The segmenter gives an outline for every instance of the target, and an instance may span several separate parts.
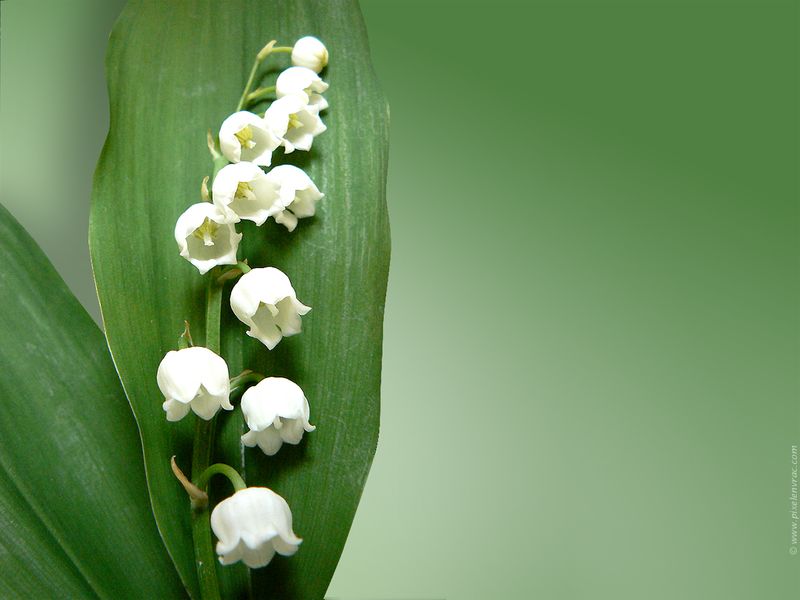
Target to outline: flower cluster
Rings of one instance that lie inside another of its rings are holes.
[[[276,48],[273,41],[259,53],[252,73],[271,52],[291,52],[291,66],[280,73],[274,86],[251,91],[252,74],[237,110],[223,121],[219,130],[218,147],[211,138],[208,143],[216,166],[209,196],[206,180],[202,187],[204,201],[191,206],[176,220],[175,237],[181,256],[218,283],[238,276],[230,295],[230,309],[248,328],[247,333],[272,351],[282,338],[301,333],[301,317],[312,309],[301,302],[287,275],[273,267],[252,268],[237,256],[242,235],[235,226],[245,219],[260,227],[271,218],[292,233],[301,219],[314,216],[323,194],[305,171],[288,163],[269,169],[275,151],[282,147],[285,154],[310,150],[316,137],[327,130],[319,114],[329,107],[324,95],[329,85],[318,75],[328,63],[328,50],[315,37],[303,37],[290,48]],[[230,394],[252,381],[258,382],[243,393],[240,407],[250,431],[241,437],[244,446],[260,448],[266,455],[274,456],[284,443],[299,444],[304,434],[316,428],[309,423],[310,406],[300,386],[286,378],[258,376],[247,371],[231,380],[226,361],[211,348],[192,346],[187,327],[180,350],[168,352],[158,367],[157,382],[164,397],[163,407],[168,421],[178,421],[192,412],[201,419],[212,420],[220,410],[234,410]],[[294,553],[301,541],[292,531],[292,514],[286,501],[270,489],[256,487],[241,489],[215,507],[209,522],[218,539],[217,552],[223,565],[241,561],[252,568],[268,565],[275,552],[288,556]],[[262,114],[244,110],[274,91],[275,98]],[[233,266],[221,274],[222,265]]]
[[[294,231],[299,219],[314,216],[317,204],[324,196],[309,176],[301,169],[292,165],[281,165],[267,172],[261,168],[271,166],[273,153],[282,146],[286,155],[297,150],[310,151],[315,137],[327,130],[319,114],[329,106],[323,94],[329,87],[317,74],[327,63],[327,50],[316,38],[306,37],[298,41],[292,52],[293,65],[278,76],[275,87],[276,98],[262,116],[245,110],[238,110],[223,121],[219,131],[219,146],[223,156],[230,163],[220,169],[212,184],[211,203],[203,202],[190,206],[178,219],[175,229],[175,238],[182,256],[204,274],[217,265],[235,265],[241,234],[236,233],[235,224],[247,219],[261,226],[271,217],[290,231]]]

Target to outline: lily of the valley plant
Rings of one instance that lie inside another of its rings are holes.
[[[188,207],[177,219],[175,237],[181,256],[190,262],[207,281],[207,298],[219,301],[226,282],[238,278],[230,294],[230,309],[247,328],[241,332],[263,342],[265,353],[275,348],[284,337],[301,333],[303,316],[312,309],[301,302],[288,274],[268,265],[252,267],[245,258],[237,256],[242,235],[236,227],[243,219],[261,226],[271,218],[292,233],[302,218],[313,217],[323,194],[303,169],[287,164],[270,169],[274,152],[310,151],[316,136],[327,130],[319,114],[329,106],[324,94],[329,85],[318,75],[328,63],[328,51],[320,40],[310,36],[301,38],[291,47],[280,47],[271,41],[258,54],[237,108],[220,125],[217,142],[209,133],[209,148],[215,165],[209,193],[208,177],[201,185],[201,202]],[[187,323],[176,350],[169,350],[158,367],[157,381],[164,398],[163,407],[167,421],[196,418],[191,477],[187,477],[173,460],[172,470],[191,498],[195,554],[203,598],[218,595],[209,527],[217,537],[216,553],[223,566],[241,561],[250,568],[266,567],[276,554],[291,557],[302,543],[292,529],[292,514],[288,502],[273,490],[261,487],[247,487],[240,473],[227,464],[208,464],[215,433],[215,416],[221,411],[235,411],[233,392],[241,396],[241,415],[250,430],[242,437],[242,445],[280,460],[278,453],[283,443],[296,444],[316,428],[309,422],[310,407],[300,383],[246,371],[231,379],[226,361],[220,354],[220,310],[207,312],[205,345],[194,345]],[[252,89],[260,65],[272,54],[290,53],[292,65],[278,75],[275,86]],[[216,474],[227,476],[234,488],[234,494],[210,508],[208,496],[209,479]],[[273,96],[271,103],[258,113],[248,110]],[[310,290],[300,290],[304,299]]]

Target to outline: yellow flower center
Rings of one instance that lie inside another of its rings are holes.
[[[218,230],[219,226],[218,224],[207,217],[199,227],[195,229],[192,235],[197,238],[203,240],[205,246],[212,246]]]
[[[253,134],[252,130],[250,126],[246,126],[234,135],[239,142],[242,148],[249,149],[256,145],[253,139]]]
[[[236,190],[234,196],[237,199],[251,199],[255,197],[254,195],[252,186],[246,182],[239,182]]]
[[[290,130],[294,128],[298,128],[302,126],[302,123],[298,117],[296,113],[288,115],[288,123],[287,130]]]

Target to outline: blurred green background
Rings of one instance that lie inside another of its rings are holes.
[[[790,554],[791,445],[800,445],[800,298],[798,230],[798,4],[794,2],[629,2],[364,1],[362,5],[370,33],[374,62],[391,104],[392,130],[389,193],[393,249],[386,322],[382,425],[378,454],[330,595],[335,598],[768,599],[791,598],[800,590],[800,557]],[[82,302],[98,316],[85,243],[91,178],[108,123],[102,61],[107,34],[122,5],[120,0],[2,1],[0,113],[2,201],[34,235]]]

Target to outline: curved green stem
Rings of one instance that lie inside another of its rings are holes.
[[[254,372],[247,370],[235,377],[230,379],[230,384],[232,388],[240,386],[249,383],[257,383],[265,379],[265,376],[259,373]]]
[[[192,529],[196,564],[202,600],[216,600],[221,599],[216,571],[216,557],[213,549],[209,518],[209,511],[207,506],[192,512]],[[205,347],[219,355],[220,349],[220,320],[223,285],[218,284],[216,274],[212,273],[208,280],[206,299],[206,332]],[[216,419],[206,420],[197,418],[194,438],[192,460],[192,477],[199,477],[208,469],[212,453],[216,423]]]
[[[261,63],[261,59],[256,58],[251,69],[248,79],[239,102],[236,109],[236,112],[241,111],[245,106],[247,102],[247,98],[254,82],[256,73]]]
[[[217,279],[217,283],[221,285],[228,281],[236,278],[245,273],[249,272],[251,269],[245,260],[244,262],[239,262],[228,270],[223,272]]]
[[[257,101],[275,92],[277,87],[273,86],[269,86],[260,88],[248,94],[246,98],[246,103],[252,103]]]
[[[216,571],[217,560],[213,549],[208,505],[192,510],[192,531],[196,565],[202,600],[221,600],[220,589]],[[205,347],[220,355],[220,329],[221,305],[224,282],[219,280],[220,268],[210,270],[207,279],[205,328],[206,332]],[[206,482],[213,472],[208,474],[214,442],[216,418],[206,421],[197,417],[192,452],[192,475],[199,481],[205,478]],[[236,111],[242,110],[254,81],[261,59],[256,58]],[[209,134],[209,148],[212,152],[214,167],[212,182],[222,168],[228,164],[228,160],[214,149],[213,139]],[[234,471],[236,480],[229,477],[237,490],[237,485],[245,486],[240,475]]]
[[[217,463],[210,466],[200,475],[195,484],[199,488],[205,490],[211,477],[217,474],[226,476],[233,486],[235,491],[239,491],[246,488],[246,484],[240,474],[232,467],[226,464],[221,463]]]
[[[232,396],[240,391],[246,384],[257,383],[265,379],[265,376],[259,373],[255,373],[251,371],[244,371],[244,372],[230,380],[231,394]]]
[[[269,47],[273,42],[267,45],[257,56],[252,66],[245,86],[236,109],[237,112],[243,110],[247,104],[255,99],[259,99],[265,95],[274,91],[275,87],[262,88],[253,94],[258,94],[255,98],[250,98],[251,94],[250,91],[254,83],[256,74],[260,65],[266,57],[273,53],[292,53],[293,47],[288,46],[274,47],[276,46]]]

